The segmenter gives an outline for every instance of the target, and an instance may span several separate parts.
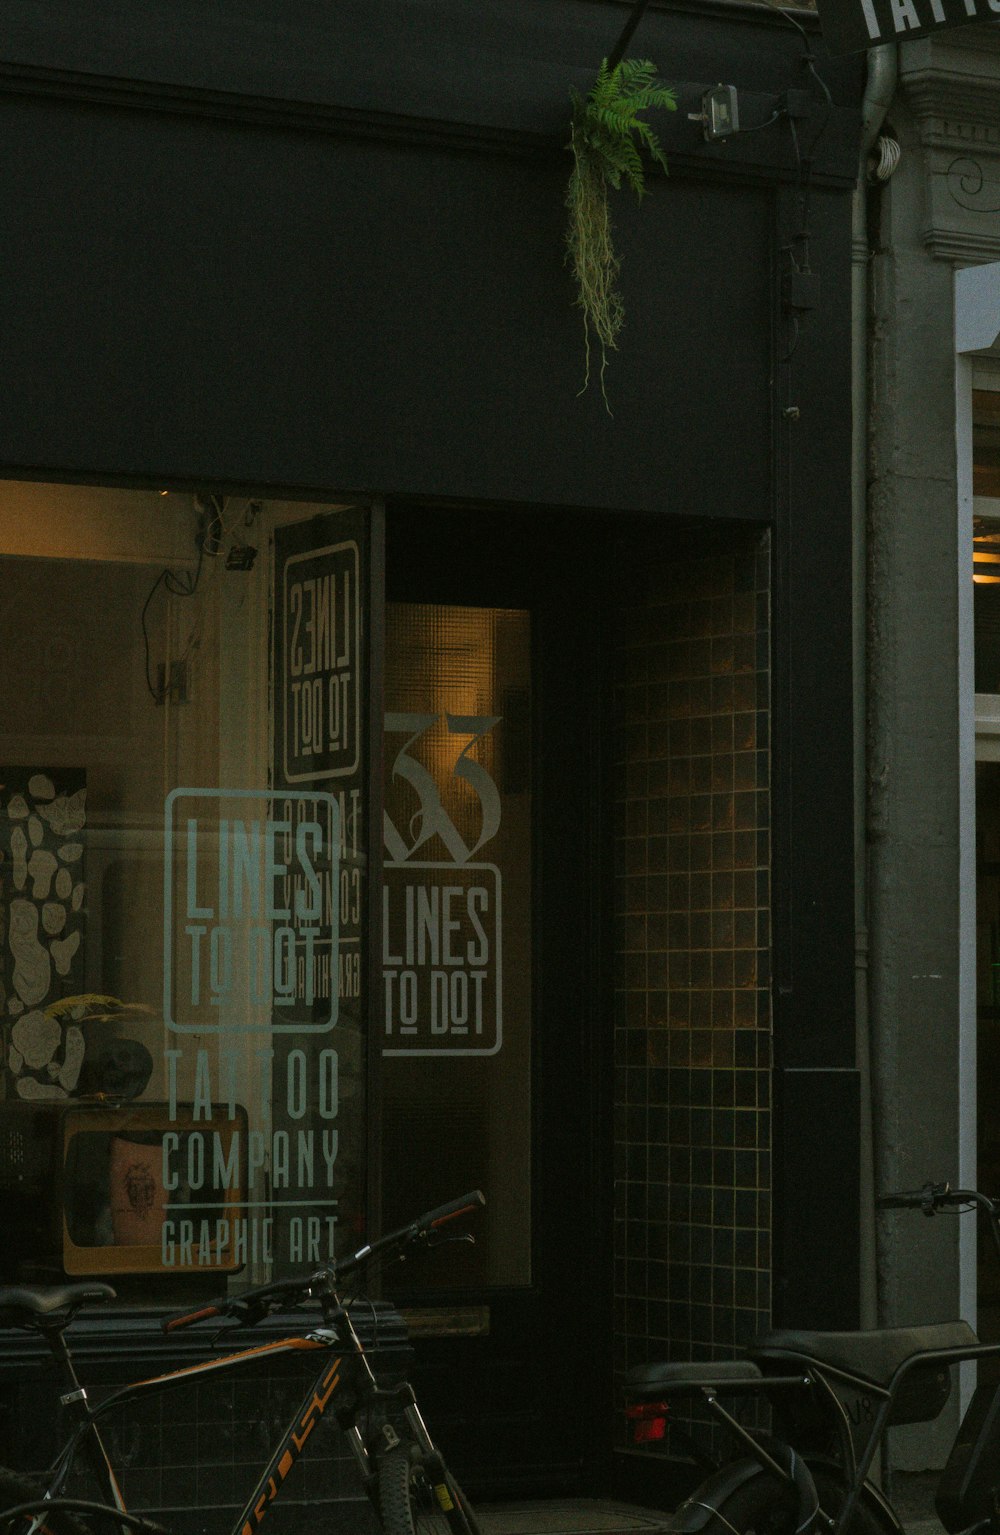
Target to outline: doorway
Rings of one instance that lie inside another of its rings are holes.
[[[386,1281],[414,1336],[421,1395],[461,1476],[485,1496],[585,1494],[603,1490],[610,1451],[610,1005],[608,991],[610,839],[604,790],[610,721],[599,546],[577,519],[389,506],[386,519],[384,1002],[381,1095],[383,1216],[386,1225],[478,1185],[488,1197],[473,1248],[450,1246]],[[573,1402],[573,1431],[552,1431],[552,1414]]]

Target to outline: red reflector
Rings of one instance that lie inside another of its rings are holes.
[[[666,1420],[668,1409],[665,1402],[635,1403],[626,1408],[626,1417],[632,1421],[633,1441],[640,1445],[665,1439]]]

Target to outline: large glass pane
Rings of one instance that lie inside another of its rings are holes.
[[[976,1185],[992,1196],[1000,1187],[1000,1119],[997,1110],[995,1085],[1000,1075],[1000,761],[979,761],[976,766],[977,991],[978,1172]],[[1000,1287],[997,1280],[995,1253],[991,1243],[982,1242],[979,1251],[977,1330],[984,1341],[1000,1340]]]
[[[1000,767],[996,731],[997,697],[1000,693],[1000,396],[996,378],[984,375],[973,393],[973,559],[974,669],[977,698],[976,828],[977,1092],[978,1186],[992,1195],[1000,1185],[1000,1123],[994,1086],[1000,1066]],[[978,1331],[985,1343],[1000,1338],[1000,1301],[995,1260],[989,1244],[980,1242],[978,1262]],[[987,1360],[979,1368],[994,1378],[998,1370]]]
[[[0,1191],[6,1214],[0,1273],[5,1281],[107,1273],[123,1298],[167,1298],[217,1272],[238,1284],[327,1258],[338,1244],[338,1224],[363,1224],[364,1137],[361,957],[365,915],[363,762],[358,754],[365,668],[361,611],[364,515],[246,500],[7,485],[0,496],[0,615],[5,701],[0,731]],[[287,722],[296,757],[281,753]]]
[[[389,603],[386,626],[383,1086],[384,1212],[388,1226],[474,1186],[483,1187],[489,1201],[470,1261],[421,1264],[421,1280],[431,1286],[524,1284],[530,1280],[531,822],[530,723],[530,622],[525,610]]]

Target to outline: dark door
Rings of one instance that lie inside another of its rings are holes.
[[[489,1200],[472,1246],[448,1245],[387,1282],[414,1330],[422,1398],[460,1474],[480,1493],[595,1491],[601,1484],[610,1429],[610,1283],[606,1104],[611,1033],[605,966],[607,877],[601,784],[608,727],[600,636],[597,540],[565,519],[389,507],[386,539],[384,993],[381,1088],[383,1226],[479,1185]]]

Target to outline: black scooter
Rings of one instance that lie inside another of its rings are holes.
[[[902,1525],[890,1502],[867,1477],[889,1427],[935,1420],[943,1410],[951,1389],[951,1366],[968,1359],[1000,1358],[1000,1344],[982,1345],[967,1322],[956,1322],[848,1333],[774,1329],[755,1337],[741,1360],[709,1363],[657,1363],[635,1368],[626,1376],[626,1409],[637,1443],[646,1445],[670,1435],[709,1475],[675,1513],[670,1527],[680,1535],[808,1535],[900,1535]],[[936,1491],[936,1512],[949,1535],[1000,1535],[1000,1386],[978,1385],[963,1418]],[[975,1191],[928,1183],[920,1190],[886,1195],[877,1202],[882,1209],[918,1209],[926,1215],[978,1210],[985,1216],[1000,1257],[1000,1204]],[[728,1458],[707,1451],[691,1415],[719,1428],[738,1446]],[[771,1417],[769,1430],[741,1421],[737,1414],[750,1398],[756,1419]]]

